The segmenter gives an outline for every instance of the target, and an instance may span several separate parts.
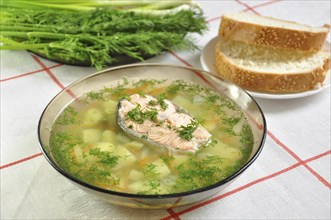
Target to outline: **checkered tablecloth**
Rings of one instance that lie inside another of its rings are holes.
[[[1,51],[1,161],[0,165],[1,177],[1,219],[178,219],[331,219],[330,204],[331,181],[330,172],[331,157],[330,142],[330,87],[315,95],[302,98],[281,100],[256,99],[265,114],[268,126],[267,140],[260,156],[254,164],[230,186],[211,198],[197,204],[163,210],[139,210],[114,206],[82,191],[64,178],[51,167],[41,153],[37,137],[37,124],[42,111],[50,100],[67,85],[97,70],[93,68],[77,67],[54,63],[24,51]],[[196,36],[198,45],[205,46],[217,33],[222,13],[234,11],[250,11],[254,13],[285,19],[316,26],[330,23],[330,1],[227,1],[197,1],[202,6],[209,23],[209,30],[201,36]],[[190,52],[184,51],[172,51],[151,59],[146,62],[174,64],[201,68],[200,59],[201,51]]]

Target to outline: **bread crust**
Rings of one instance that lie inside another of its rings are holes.
[[[243,88],[251,91],[262,92],[275,93],[279,94],[284,93],[293,93],[302,92],[315,89],[318,84],[323,85],[327,72],[330,68],[330,56],[324,60],[324,65],[306,72],[302,72],[286,74],[281,72],[277,73],[256,72],[252,70],[244,68],[233,63],[224,55],[220,49],[220,42],[218,42],[215,48],[215,67],[217,71],[218,76],[224,78],[233,82],[237,84]]]
[[[297,50],[305,51],[310,52],[314,52],[318,51],[322,48],[328,34],[329,30],[329,26],[325,25],[325,31],[317,32],[302,31],[282,28],[266,26],[251,23],[247,23],[239,21],[223,15],[220,25],[219,31],[219,35],[226,39],[244,42],[248,44],[273,47],[274,48],[279,48]],[[292,22],[286,21],[288,23],[296,23]]]

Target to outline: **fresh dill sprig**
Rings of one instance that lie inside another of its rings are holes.
[[[180,49],[182,48],[192,50],[197,48],[193,40],[185,36],[189,33],[201,33],[207,29],[206,22],[201,10],[180,10],[176,12],[163,15],[156,15],[111,9],[81,10],[62,10],[47,8],[35,10],[31,9],[3,7],[0,12],[1,23],[1,43],[0,50],[29,50],[36,53],[57,61],[73,64],[84,64],[93,66],[100,69],[110,64],[114,64],[121,61],[121,57],[125,56],[137,60],[143,60],[148,57],[158,55],[168,50]]]

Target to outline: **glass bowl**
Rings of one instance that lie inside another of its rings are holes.
[[[160,209],[179,206],[197,202],[211,196],[225,188],[242,174],[258,157],[264,145],[266,134],[266,123],[265,118],[261,109],[253,98],[241,88],[231,82],[217,78],[205,71],[188,67],[159,64],[134,64],[107,69],[86,77],[71,84],[52,99],[43,112],[40,119],[38,129],[38,136],[42,152],[52,167],[73,183],[87,192],[95,195],[113,204],[128,207],[137,208]],[[90,91],[98,91],[106,87],[110,87],[116,85],[125,76],[128,80],[147,79],[153,79],[160,80],[164,79],[175,80],[183,80],[196,83],[208,88],[211,88],[218,93],[227,97],[232,100],[241,107],[252,129],[254,140],[253,150],[247,162],[242,167],[229,177],[209,186],[195,190],[180,193],[160,195],[146,195],[122,193],[100,188],[89,184],[74,177],[69,173],[59,167],[52,155],[49,145],[51,128],[54,122],[62,110],[69,104],[78,97],[85,94]]]

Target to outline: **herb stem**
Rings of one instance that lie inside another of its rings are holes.
[[[46,46],[48,46],[48,44],[44,43],[42,44],[26,44],[14,45],[10,45],[0,46],[0,50],[31,50],[35,49],[44,48]]]
[[[41,31],[46,32],[44,31],[50,32],[51,30],[52,29],[42,27],[22,26],[17,26],[5,25],[1,25],[1,31],[6,31],[10,30],[11,31]]]

